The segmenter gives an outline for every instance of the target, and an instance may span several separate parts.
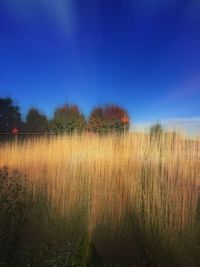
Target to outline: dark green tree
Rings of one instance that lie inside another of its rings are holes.
[[[160,137],[163,132],[163,131],[162,127],[160,123],[156,123],[158,124],[153,125],[150,130],[150,135],[151,139],[154,138],[152,139],[156,139],[160,138]]]
[[[48,131],[48,121],[45,115],[41,114],[36,108],[31,108],[28,113],[26,119],[25,126],[24,124],[24,129],[26,132],[33,133],[44,133]]]
[[[19,107],[14,105],[13,100],[10,98],[0,98],[0,132],[11,132],[14,127],[20,129],[21,123],[21,115]]]
[[[57,108],[54,113],[54,117],[51,122],[50,125],[50,127],[51,131],[52,131],[59,134],[60,133],[80,133],[84,131],[85,129],[86,123],[84,115],[82,114],[81,113],[79,109],[76,105],[67,105],[67,104],[60,108]]]

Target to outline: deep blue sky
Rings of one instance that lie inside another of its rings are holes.
[[[92,108],[100,104],[111,103],[119,104],[127,109],[134,121],[141,121],[156,120],[162,118],[194,116],[200,115],[200,1],[194,0],[77,0],[0,0],[0,97],[12,96],[22,109],[25,114],[30,106],[35,106],[48,115],[52,115],[54,108],[65,103],[77,103],[85,114],[89,114]]]

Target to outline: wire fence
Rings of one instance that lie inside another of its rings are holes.
[[[25,141],[25,140],[39,137],[43,137],[45,136],[49,138],[51,138],[51,136],[54,136],[58,134],[48,132],[44,133],[45,132],[37,133],[18,132],[17,134],[13,134],[12,132],[0,132],[0,143],[5,142],[10,141],[8,142],[17,141]]]
[[[157,125],[155,124],[160,124],[163,130],[166,131],[173,131],[180,132],[184,134],[190,138],[200,138],[200,117],[191,117],[189,118],[181,118],[165,119],[154,121],[150,121],[142,123],[138,123],[134,125],[133,124],[132,130],[134,131],[145,132],[149,132],[152,126]]]
[[[200,117],[192,117],[188,118],[181,118],[165,119],[154,121],[150,121],[142,123],[136,123],[130,126],[130,132],[142,132],[149,133],[152,126],[157,125],[155,124],[160,124],[163,130],[166,131],[173,131],[180,132],[184,134],[190,138],[200,138]],[[13,132],[0,132],[0,141],[19,140],[24,140],[29,138],[40,137],[45,136],[50,138],[51,137],[61,135],[71,135],[74,133],[65,133],[60,134],[52,132],[39,132],[35,133],[31,132],[20,132],[20,131],[16,134],[11,133]]]

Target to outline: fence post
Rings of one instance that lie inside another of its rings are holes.
[[[16,144],[18,139],[18,138],[17,134],[18,135],[19,130],[15,127],[12,129],[12,133],[14,136]]]

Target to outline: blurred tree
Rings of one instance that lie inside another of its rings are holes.
[[[153,125],[150,130],[150,136],[151,140],[153,138],[160,138],[160,137],[163,132],[163,130],[161,124],[157,123],[158,124]]]
[[[67,105],[67,104],[60,108],[57,108],[54,113],[54,117],[50,124],[50,130],[56,133],[72,133],[76,132],[79,133],[85,130],[86,123],[84,115],[80,113],[79,108],[75,105]]]
[[[25,121],[24,128],[25,132],[34,133],[44,133],[48,131],[48,121],[45,115],[41,114],[36,108],[31,108],[28,113],[26,119],[26,123]]]
[[[107,106],[102,108],[100,107],[96,108],[92,111],[88,121],[88,130],[91,131],[99,133],[118,132],[123,132],[128,130],[129,128],[129,117],[127,111],[120,107],[116,105],[109,105]]]
[[[105,117],[103,108],[99,107],[93,109],[90,115],[88,122],[87,129],[92,132],[99,133],[101,133],[106,132],[107,128],[107,125]]]
[[[104,112],[107,123],[108,130],[114,132],[124,132],[128,130],[130,125],[129,124],[129,118],[128,114],[126,110],[116,105],[109,105],[104,108]]]
[[[11,132],[14,127],[20,129],[21,123],[21,114],[18,106],[16,106],[13,104],[13,100],[10,98],[0,98],[0,132]]]

